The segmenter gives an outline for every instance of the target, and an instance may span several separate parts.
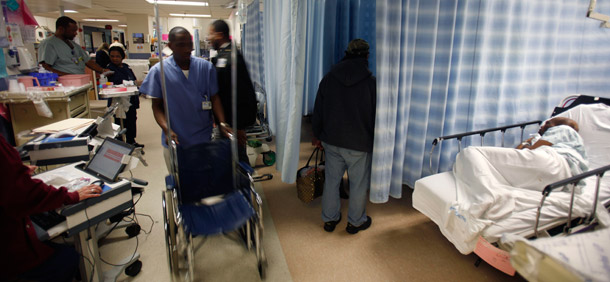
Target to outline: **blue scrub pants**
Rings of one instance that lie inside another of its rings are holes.
[[[325,152],[325,176],[324,191],[322,197],[322,218],[324,222],[339,220],[341,204],[340,200],[339,185],[347,168],[349,179],[349,197],[348,222],[355,226],[360,226],[366,221],[367,217],[366,212],[367,196],[367,192],[370,186],[371,161],[372,161],[371,153],[347,149],[335,146],[322,142]]]

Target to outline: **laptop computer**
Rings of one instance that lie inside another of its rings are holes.
[[[131,154],[135,148],[134,146],[118,140],[107,137],[99,147],[92,159],[82,168],[84,171],[108,183],[113,183],[117,181],[117,177],[123,170],[127,164],[122,162],[124,156]]]

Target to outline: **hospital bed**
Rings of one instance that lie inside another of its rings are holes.
[[[413,197],[413,207],[428,217],[437,224],[442,234],[463,254],[470,254],[474,249],[478,236],[474,236],[474,243],[471,236],[466,237],[449,224],[451,217],[457,218],[466,225],[474,224],[451,208],[456,202],[456,180],[452,171],[447,171],[422,178],[415,183]],[[553,116],[564,116],[575,120],[580,126],[579,133],[583,139],[591,170],[610,164],[610,99],[585,96],[570,96],[564,100],[554,112]],[[571,192],[551,192],[538,217],[538,205],[533,205],[487,225],[477,233],[486,240],[492,243],[497,243],[504,233],[513,234],[528,238],[534,236],[534,227],[538,221],[540,232],[539,237],[549,236],[558,229],[562,231],[562,227],[558,227],[566,222],[570,208]],[[527,126],[533,128],[542,121],[535,121],[520,124],[440,137],[433,140],[433,147],[430,153],[432,159],[434,147],[445,140],[458,140],[458,150],[462,145],[462,138],[469,136],[480,136],[482,145],[486,134],[490,132],[501,132],[503,137],[506,131],[515,128],[521,128],[521,140],[523,140],[524,131]],[[575,218],[587,216],[595,197],[595,178],[586,178],[582,194],[576,194],[573,203],[572,216]],[[606,174],[600,181],[599,200],[606,205],[610,202],[610,175]],[[544,196],[540,192],[538,202]],[[432,161],[429,164],[432,170]]]

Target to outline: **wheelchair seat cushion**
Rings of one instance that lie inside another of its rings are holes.
[[[180,206],[180,210],[185,226],[185,231],[195,236],[200,235],[212,235],[232,231],[237,229],[242,226],[256,213],[244,195],[239,190],[225,196],[224,200],[213,205],[200,205],[188,204]]]

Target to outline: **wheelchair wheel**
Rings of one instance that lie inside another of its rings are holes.
[[[174,211],[173,207],[172,192],[169,190],[165,190],[162,194],[163,217],[164,221],[165,238],[168,262],[170,274],[173,280],[179,276],[178,257],[178,252],[177,239],[176,235],[177,227],[174,221]]]

